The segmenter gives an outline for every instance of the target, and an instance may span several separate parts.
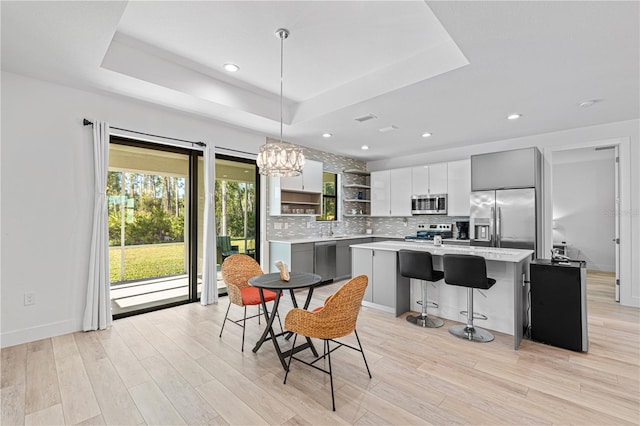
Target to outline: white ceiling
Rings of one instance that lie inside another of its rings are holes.
[[[383,1],[247,2],[191,1],[169,2],[2,2],[2,69],[93,91],[112,93],[182,110],[275,137],[279,134],[279,88],[280,44],[273,31],[282,26],[292,32],[284,44],[284,138],[305,146],[367,160],[372,160],[640,117],[639,2],[463,2]],[[241,71],[230,75],[221,68],[226,61],[238,64]],[[379,118],[361,124],[353,118],[370,113]],[[590,108],[579,108],[578,103],[590,99],[602,99]],[[524,115],[520,120],[506,121],[505,116],[516,111]],[[383,134],[378,129],[394,124],[399,129]],[[428,130],[434,135],[426,140],[419,136]],[[325,131],[335,135],[330,140],[320,137]],[[370,145],[368,151],[359,150],[362,144]]]

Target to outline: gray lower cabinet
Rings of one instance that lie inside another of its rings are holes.
[[[336,280],[344,279],[349,277],[351,273],[351,268],[349,252],[350,254],[350,241],[339,241],[336,245]]]
[[[397,253],[393,251],[376,250],[352,247],[352,270],[353,276],[366,274],[370,280],[363,300],[363,304],[369,304],[398,316],[408,311],[410,307],[410,288],[409,279],[401,276],[398,272],[397,263]]]
[[[299,244],[291,244],[291,263],[290,270],[293,272],[307,272],[314,271],[314,243],[303,243]]]
[[[369,302],[373,303],[373,279],[372,281],[373,274],[372,249],[366,249],[352,248],[352,270],[353,276],[365,275],[370,279],[364,295],[363,301]]]
[[[396,260],[397,256],[396,252],[390,251],[372,251],[372,257],[373,303],[394,308],[396,304],[396,296],[395,292],[396,288]]]
[[[372,238],[359,238],[357,239],[345,239],[337,241],[336,246],[336,281],[352,277],[351,260],[351,245],[368,243],[372,242]]]
[[[289,266],[289,270],[293,272],[314,272],[314,243],[297,243],[293,244],[284,242],[270,242],[270,259],[269,272],[278,272],[278,269],[274,266],[275,261],[280,260],[288,264]]]

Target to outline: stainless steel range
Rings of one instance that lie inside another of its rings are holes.
[[[416,235],[405,236],[405,241],[433,241],[435,236],[441,236],[443,239],[452,238],[452,224],[427,224],[424,229],[419,229],[416,233]]]

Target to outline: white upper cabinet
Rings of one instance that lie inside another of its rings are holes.
[[[303,177],[302,173],[297,176],[287,177],[283,177],[279,178],[280,182],[280,190],[288,190],[301,191],[303,186]],[[305,164],[306,167],[306,161]]]
[[[405,168],[403,169],[395,169],[390,171],[390,216],[411,216],[411,204],[412,172],[411,168]]]
[[[305,160],[303,171],[299,176],[291,177],[284,177],[280,178],[280,190],[312,192],[317,193],[322,193],[322,183],[323,163],[321,162],[310,160]]]
[[[370,176],[371,196],[371,216],[390,216],[390,170],[372,172]]]
[[[462,161],[448,162],[448,216],[470,216],[470,211],[471,176],[471,160],[460,160]]]
[[[429,194],[448,194],[448,163],[440,163],[438,164],[433,164],[429,166],[429,182],[430,188]]]
[[[429,166],[419,166],[411,168],[412,176],[412,195],[423,195],[429,193]]]
[[[311,160],[306,160],[303,171],[299,176],[291,177],[269,177],[269,215],[322,215],[322,185],[323,163]]]
[[[435,194],[447,194],[448,188],[447,163],[441,163],[425,166],[412,167],[411,171],[412,177],[412,194],[418,195]]]
[[[411,216],[411,181],[412,177],[410,168],[398,169],[374,172],[371,173],[371,216]]]

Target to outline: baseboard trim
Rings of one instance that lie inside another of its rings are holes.
[[[0,347],[3,348],[48,338],[70,333],[81,330],[74,325],[74,321],[70,320],[65,320],[48,324],[36,326],[8,332],[5,332],[0,335]]]

